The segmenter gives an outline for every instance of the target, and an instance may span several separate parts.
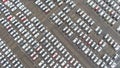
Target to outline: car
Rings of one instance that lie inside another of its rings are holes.
[[[59,49],[59,51],[62,51],[64,48],[64,46],[61,46]]]
[[[42,52],[42,57],[44,57],[49,53],[45,52],[43,54]]]
[[[107,58],[105,60],[107,63],[110,59],[110,58],[108,55]]]
[[[43,68],[47,67],[47,64],[44,64],[40,67]]]
[[[97,50],[99,53],[102,49],[102,47],[99,47]]]
[[[63,13],[59,16],[62,18],[66,16],[66,15],[67,14]]]
[[[101,30],[100,26],[97,26],[95,30],[99,36],[102,32],[102,28]]]
[[[11,9],[12,13],[13,12],[18,9],[17,8],[17,7],[13,6]]]
[[[57,0],[58,5],[60,6],[64,3],[63,2],[62,0]]]
[[[40,49],[42,49],[42,46],[40,46],[36,48],[36,52],[37,50],[39,53]]]
[[[70,55],[69,52],[66,52],[65,57],[69,56]]]
[[[6,67],[9,63],[10,62],[5,62],[3,65],[3,67]],[[11,65],[11,67],[12,67],[12,66]]]
[[[42,66],[42,65],[44,62],[44,60],[41,60],[38,65],[38,66]]]
[[[45,50],[46,49],[41,49],[39,53],[42,54]]]
[[[94,43],[93,39],[90,38],[90,40],[88,42],[89,45],[92,45],[93,41]]]
[[[80,63],[76,60],[73,64],[74,67],[75,65],[75,67]]]
[[[68,61],[69,59],[69,62],[72,57],[70,54],[67,58]]]
[[[113,39],[112,38],[110,35],[107,39],[107,42],[109,42]]]
[[[118,26],[116,30],[119,32],[120,32],[120,26]]]
[[[105,62],[102,62],[100,66],[103,67],[106,65]]]
[[[48,48],[48,52],[49,51],[53,50],[53,46],[51,46]]]
[[[115,59],[115,60],[119,58],[119,54],[116,53],[113,58]]]
[[[5,59],[4,59],[0,61],[1,64],[3,64],[8,61]]]
[[[75,58],[72,58],[70,61],[71,65],[72,64],[75,62]]]
[[[93,53],[91,57],[92,60],[97,56]]]
[[[4,51],[8,50],[8,47],[6,47],[2,49],[2,52],[6,52]]]
[[[65,54],[66,51],[67,53],[67,50],[66,49],[62,49],[64,50],[60,53]]]
[[[56,47],[57,47],[59,50],[62,45],[61,43],[60,43],[59,44],[58,43]]]
[[[81,37],[84,39],[89,35],[85,34]]]
[[[67,62],[64,60],[61,64],[62,66],[66,65]]]
[[[53,59],[50,57],[47,62],[48,63],[50,63]]]
[[[59,55],[58,56],[57,55],[55,59],[58,60],[62,57]]]
[[[83,52],[86,54],[88,54],[90,51],[90,49],[88,48]]]
[[[114,61],[111,59],[108,63],[109,65],[113,65],[112,64]]]
[[[117,64],[118,63],[113,62],[111,65],[111,68],[115,68]]]
[[[60,64],[56,63],[53,68],[55,68],[59,66],[59,65]]]
[[[120,49],[120,45],[117,45],[115,48],[116,52],[117,51]]]
[[[46,62],[50,57],[51,56],[47,54],[44,59],[45,59]]]
[[[89,57],[94,53],[90,50],[90,52],[88,54]]]
[[[96,51],[99,47],[99,45],[96,44],[94,48]]]
[[[103,62],[102,59],[99,59],[96,63],[98,66]]]
[[[52,54],[56,52],[57,51],[54,49],[49,52]]]
[[[50,66],[52,66],[56,63],[52,60],[50,64]]]
[[[8,49],[5,53],[7,56],[11,51],[11,49]]]
[[[67,6],[66,5],[63,9],[63,11],[66,13],[68,13],[72,10]]]
[[[84,45],[82,48],[82,51],[85,51],[87,48],[88,47]]]
[[[64,61],[64,57],[61,57],[59,60],[60,64],[61,63]]]
[[[15,54],[13,55],[8,59],[13,60],[15,60],[13,59],[17,56]]]
[[[96,56],[93,61],[95,63],[99,60],[98,56],[97,58]]]

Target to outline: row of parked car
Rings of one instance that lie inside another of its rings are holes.
[[[113,26],[116,22],[117,21],[113,18],[112,17],[110,14],[110,13],[114,13],[112,12],[114,11],[109,11],[109,13],[102,8],[99,4],[92,0],[87,0],[87,4],[93,9],[94,9],[95,12],[101,17],[105,20],[111,25]],[[117,18],[119,19],[119,15],[117,15],[118,17]],[[103,2],[103,1],[102,0],[102,2]],[[106,4],[106,3],[105,2],[105,4]],[[108,9],[109,9],[109,8],[108,7]],[[110,8],[110,10],[111,10],[111,9]],[[114,15],[115,14],[113,14],[113,15]]]
[[[25,51],[27,54],[30,54],[30,56],[32,57],[33,60],[35,60],[36,59],[36,52],[33,52],[33,49],[27,43],[25,43],[25,40],[23,38],[20,38],[20,36],[16,36],[16,34],[19,34],[17,32],[13,30],[13,31],[10,31],[11,29],[9,28],[10,30],[8,30],[12,36],[13,35],[14,39],[17,40],[18,43],[20,43],[21,46]],[[55,62],[51,60],[51,57],[50,58],[48,57],[49,55],[46,55],[47,54],[47,52],[44,52],[46,50],[42,48],[40,45],[38,48],[36,48],[36,51],[39,52],[40,55],[45,58],[45,60],[48,60],[48,63],[50,63],[50,66],[53,66],[54,63],[56,66],[59,66],[55,64]],[[53,54],[52,58],[55,58],[56,57],[56,60],[58,60],[58,58],[62,65],[64,65],[65,64],[65,61],[64,62],[62,62],[63,60],[60,60],[60,55],[57,54],[57,53]],[[63,49],[65,47],[60,44],[58,44],[57,48],[59,48],[60,51],[62,51],[62,53],[66,52],[66,49]],[[54,49],[53,49],[53,46],[49,47],[48,46],[50,46],[49,44],[45,46],[48,47],[48,50],[50,53],[54,53]],[[66,57],[68,57],[68,61],[70,61],[70,59],[73,60],[71,59],[72,57],[69,52],[67,52],[68,54],[66,54]],[[67,67],[69,67],[69,65],[67,64]],[[81,66],[81,64],[80,65],[78,65],[78,67]],[[7,26],[8,29],[9,25]],[[19,40],[18,38],[20,38]],[[60,46],[62,46],[61,48]],[[63,58],[62,56],[61,58]],[[52,61],[52,63],[50,63]],[[38,57],[38,55],[37,56]],[[67,55],[69,55],[67,56]],[[72,63],[72,61],[71,62]],[[77,63],[79,63],[77,62]],[[15,37],[14,36],[15,36]],[[51,37],[51,36],[50,37]],[[17,38],[17,39],[16,39]],[[41,40],[42,40],[42,39]],[[22,42],[23,41],[23,42]],[[24,44],[24,45],[23,45]],[[59,47],[60,47],[60,48]],[[63,51],[62,50],[63,50]],[[70,55],[70,56],[69,56]],[[47,57],[48,57],[48,58]],[[49,59],[48,58],[49,58]],[[75,58],[74,58],[75,59]],[[75,60],[74,60],[75,61]],[[76,63],[76,62],[75,62]]]
[[[39,67],[44,68],[50,68],[48,67],[47,66],[47,65],[44,60],[41,60],[38,65]]]
[[[98,43],[95,43],[94,46],[92,43],[94,42],[93,38],[92,40],[90,36],[87,35],[89,34],[86,34],[83,30],[85,29],[81,29],[79,25],[78,27],[77,23],[75,23],[70,19],[72,18],[68,17],[64,12],[63,14],[59,15],[59,11],[57,16],[54,12],[51,16],[51,20],[54,22],[55,22],[56,25],[58,25],[58,27],[61,27],[59,24],[59,23],[60,22],[56,23],[56,20],[62,18],[60,21],[62,21],[67,22],[65,23],[69,26],[66,26],[62,27],[62,32],[63,30],[68,36],[69,37],[73,37],[74,34],[75,36],[75,32],[78,36],[83,37],[81,38],[85,40],[84,41],[90,45],[92,46],[90,47],[92,47],[99,52],[102,50],[102,47],[98,45],[95,45],[96,44]],[[64,18],[62,15],[64,14]],[[62,22],[61,26],[63,24]],[[80,24],[79,22],[78,24]],[[61,14],[61,11],[60,12]],[[55,20],[55,18],[56,18],[56,19]],[[66,19],[65,20],[65,18],[66,18]]]
[[[101,59],[98,57],[97,56],[93,51],[88,48],[87,47],[84,43],[80,42],[82,43],[78,43],[78,41],[82,41],[76,38],[73,40],[73,44],[74,42],[84,53],[85,54],[96,64],[101,67],[105,68],[109,68],[110,65],[111,68],[115,68],[116,64],[113,60],[114,59],[110,59],[110,57],[106,57],[104,55],[102,59]],[[77,40],[76,41],[76,39],[77,39]],[[108,56],[108,55],[107,54],[107,56]]]
[[[77,8],[76,14],[77,14],[84,20],[91,26],[96,22],[84,11],[80,8],[78,10]]]
[[[60,63],[56,62],[56,57],[58,56],[62,57],[58,54],[59,53],[55,51],[57,50],[52,46],[51,47],[51,43],[47,42],[49,41],[47,40],[43,42],[42,43],[44,48],[41,48],[39,53],[40,53],[45,62],[51,67],[56,67],[61,68],[62,67]],[[39,65],[41,67],[45,65],[44,63],[43,62],[39,62],[38,66]],[[45,38],[43,37],[41,40],[43,40]],[[43,63],[44,65],[42,65]],[[48,43],[48,44],[47,45],[47,43]],[[45,46],[45,44],[46,44],[46,45]],[[45,51],[45,49],[46,49],[46,50]],[[64,62],[64,64],[65,64],[65,63]]]
[[[115,68],[117,64],[109,55],[105,53],[102,58],[107,64],[108,65],[112,68]]]
[[[120,49],[120,45],[109,35],[111,34],[106,34],[104,37],[104,38],[109,45],[113,45],[111,46],[113,47],[115,51],[119,51]]]
[[[118,1],[112,0],[87,0],[87,4],[95,11],[96,11],[98,15],[99,15],[103,18],[109,23],[112,25],[116,24],[117,20],[119,23],[120,17],[120,12],[119,14],[120,8],[119,3],[116,2]],[[119,51],[120,46],[119,43],[118,43],[108,34],[106,34],[103,39],[105,40],[105,43],[106,41],[108,45],[112,45],[112,46],[116,52]],[[116,30],[119,32],[119,25]]]
[[[49,51],[51,55],[52,53],[52,57],[58,61],[59,61],[62,66],[66,67],[70,67],[70,65],[72,65],[76,67],[81,67],[82,68],[80,63],[71,55],[59,40],[50,32],[45,28],[46,29],[42,32],[42,31],[40,32],[43,33],[44,38],[43,36],[42,39],[40,41],[45,47],[48,51],[48,53]],[[43,27],[44,27],[43,25],[40,29],[39,27],[40,25],[39,21],[40,23],[40,21],[35,17],[34,17],[31,19],[33,23],[34,22],[35,24],[39,24],[39,25],[39,26],[37,26],[39,30]],[[61,54],[60,56],[56,51],[58,50]],[[67,62],[71,61],[71,63],[70,64]],[[34,21],[38,20],[37,22]],[[47,55],[44,56],[47,57]],[[73,60],[74,58],[74,62]]]
[[[72,9],[76,7],[76,5],[74,1],[72,0],[64,0],[65,4],[67,4],[67,5],[71,7],[69,8],[73,8]]]
[[[76,22],[78,23],[74,23],[69,16],[66,15],[65,11],[61,11],[56,14],[54,12],[50,17],[50,21],[51,19],[53,23],[58,26],[61,30],[62,32],[63,30],[63,33],[69,37],[69,39],[73,40],[73,43],[77,45],[79,45],[77,46],[81,48],[80,49],[86,54],[90,56],[88,57],[91,57],[93,62],[94,62],[98,65],[102,67],[106,67],[105,68],[109,67],[106,62],[104,62],[105,60],[103,59],[102,61],[102,57],[101,59],[99,58],[98,57],[94,58],[96,55],[92,55],[94,56],[90,55],[95,53],[87,46],[85,45],[89,45],[95,49],[99,52],[103,49],[101,48],[104,48],[108,43],[104,40],[101,38],[99,42],[98,43],[98,44],[94,41],[89,36],[83,32],[83,29],[78,28],[81,26],[77,26],[77,24],[79,25],[82,21],[82,20],[80,17]],[[100,26],[97,26],[95,30],[97,33],[98,34],[100,35],[102,32],[102,30]],[[82,40],[81,40],[74,36],[76,32],[77,33],[79,34],[76,36],[81,36],[82,38]],[[113,68],[117,65],[114,63],[113,64],[111,60],[110,63],[109,61],[111,67]],[[79,13],[81,14],[80,16],[84,15],[79,12],[83,10],[80,9],[76,11],[78,12],[76,13]],[[89,44],[84,45],[86,46],[82,45],[85,43],[82,43],[83,40]],[[83,19],[85,18],[87,14],[86,13],[85,16],[83,18]],[[84,13],[86,12],[81,12],[83,13]],[[88,18],[90,18],[89,16]],[[82,25],[81,27],[83,27]],[[74,41],[73,39],[74,37]],[[100,59],[100,61],[98,60]],[[64,22],[66,23],[63,23]]]
[[[57,6],[61,6],[63,4],[63,0],[56,0],[56,3],[59,5]]]
[[[29,43],[32,43],[30,44],[35,45],[34,48],[36,48],[37,51],[39,49],[38,45],[39,47],[39,43],[36,43],[36,40],[33,39],[29,32],[28,33],[26,29],[25,31],[25,28],[21,26],[24,26],[19,22],[18,22],[16,18],[15,20],[15,17],[10,14],[9,10],[8,12],[5,13],[5,14],[9,12],[9,14],[6,15],[8,21],[12,22],[12,24],[11,24],[8,22],[3,18],[2,17],[1,21],[3,25],[13,37],[15,41],[17,41],[21,46],[20,47],[33,59],[31,60],[36,60],[38,58],[38,54],[36,54],[36,53],[33,49],[30,45],[28,45],[27,41],[20,37],[19,33],[13,28],[12,29],[12,25],[13,25],[18,28],[19,31],[23,33],[22,34],[26,37],[27,37]],[[5,9],[4,11],[3,9],[3,12],[7,10],[9,9]],[[21,16],[19,16],[21,19],[22,14]]]
[[[21,0],[14,0],[8,1],[10,0],[5,0],[3,1],[4,5],[1,3],[0,4],[1,11],[5,16],[5,18],[1,18],[0,21],[2,25],[6,28],[9,34],[13,37],[15,41],[19,43],[19,47],[23,50],[23,52],[27,53],[29,57],[31,57],[33,61],[35,61],[39,58],[41,57],[43,59],[38,63],[37,63],[39,67],[44,68],[48,68],[50,67],[57,68],[55,67],[59,68],[66,67],[64,68],[72,67],[70,66],[77,68],[83,68],[82,66],[77,59],[74,58],[66,48],[58,39],[57,37],[48,30],[46,28],[36,17],[32,17],[30,20],[26,17],[32,15],[32,12],[19,1]],[[106,46],[106,42],[102,39],[97,43],[87,34],[91,33],[93,31],[91,27],[95,22],[94,21],[89,15],[79,8],[76,12],[82,18],[80,18],[74,23],[70,17],[65,14],[69,13],[76,5],[72,0],[56,0],[55,2],[56,2],[60,5],[64,4],[63,3],[67,4],[67,6],[63,7],[62,11],[60,11],[57,15],[54,13],[52,14],[50,18],[56,25],[60,27],[63,25],[65,26],[62,29],[62,30],[68,37],[74,45],[77,45],[86,55],[90,57],[91,60],[99,66],[102,67],[106,68],[108,67],[106,63],[107,63],[112,66],[110,67],[114,67],[117,65],[110,59],[112,61],[107,62],[106,58],[104,59],[103,60],[96,56],[98,55],[94,53],[90,47],[91,47],[97,51],[98,52],[99,52]],[[56,4],[51,0],[42,1],[40,0],[36,0],[35,2],[43,11],[47,11],[48,12],[55,7]],[[6,6],[10,8],[13,13],[18,7],[20,10],[20,12],[18,12],[17,11],[16,16],[11,15],[10,11],[5,7]],[[95,30],[99,36],[102,32],[102,30],[100,26],[97,26]],[[119,50],[119,46],[118,46],[115,44],[114,44],[115,50]],[[36,40],[41,34],[42,38],[40,38],[40,41]],[[115,43],[111,40],[107,40],[111,42],[110,44],[112,44]],[[118,15],[113,16],[119,18]],[[48,11],[46,7],[46,5],[49,9]],[[94,10],[96,11],[98,7]],[[38,44],[41,43],[42,45]],[[106,18],[109,19],[109,18],[110,17]],[[17,20],[18,18],[19,20],[19,21]],[[107,36],[106,40],[108,38]],[[65,22],[67,23],[62,23]],[[91,46],[86,46],[89,45]],[[110,19],[109,21],[111,21]],[[109,39],[111,39],[110,37]],[[84,40],[84,44],[83,42]],[[114,25],[114,22],[113,23]],[[80,37],[77,37],[78,36]],[[83,40],[80,40],[81,39]],[[32,45],[29,45],[30,44]],[[100,45],[102,46],[99,46]]]
[[[109,13],[110,16],[117,21],[120,19],[119,13],[110,6],[108,5],[109,3],[108,4],[105,1],[101,1],[99,0],[98,1],[96,0],[95,2],[100,5],[106,12]],[[115,8],[118,8],[115,6]],[[117,4],[116,4],[117,5]],[[114,5],[113,5],[114,6]]]
[[[35,2],[36,5],[38,6],[40,9],[46,13],[50,12],[52,9],[55,8],[56,4],[60,7],[64,3],[67,4],[66,7],[65,6],[63,10],[65,10],[67,14],[70,11],[70,9],[73,9],[77,5],[74,3],[74,1],[71,0],[64,0],[64,1],[63,0],[56,0],[57,1],[47,0],[43,2],[43,1],[40,0],[37,0]],[[68,8],[69,6],[70,8]],[[57,3],[55,4],[55,3]],[[67,10],[67,11],[66,11]]]
[[[20,47],[32,58],[32,60],[36,60],[38,58],[38,54],[36,53],[36,51],[38,52],[42,52],[40,50],[41,49],[41,46],[39,46],[39,44],[36,43],[36,42],[34,42],[34,40],[33,40],[32,36],[30,35],[30,33],[26,32],[27,30],[24,29],[24,30],[22,30],[23,29],[23,27],[21,27],[22,25],[20,25],[20,23],[18,23],[18,21],[15,22],[15,23],[12,24],[19,27],[18,29],[19,29],[19,32],[22,32],[24,35],[23,36],[27,37],[28,41],[25,40],[26,40],[20,37],[20,35],[19,36],[17,31],[16,32],[14,28],[12,28],[12,25],[11,26],[9,26],[10,23],[7,23],[6,27],[8,29],[8,32],[13,36],[15,41],[17,41],[20,44]],[[33,46],[31,46],[31,45],[35,45],[36,44],[36,46],[34,46],[34,49],[32,48]],[[6,20],[4,23],[2,22],[3,25],[5,25]],[[28,43],[27,42],[31,43],[31,45],[28,45]],[[35,52],[34,49],[36,50]],[[18,24],[16,24],[17,22]],[[31,42],[33,42],[32,44]],[[11,18],[12,19],[12,18]],[[3,19],[2,20],[3,20]],[[14,20],[13,20],[14,21]],[[20,25],[20,26],[19,25]],[[21,28],[20,28],[21,27]],[[41,55],[41,54],[40,54]]]
[[[44,61],[47,60],[49,61],[44,64],[45,65],[40,66],[40,64],[38,64],[38,65],[43,68],[48,66],[45,64],[49,64],[50,67],[54,67],[52,66],[59,67],[63,66],[67,67],[71,67],[72,66],[80,68],[80,67],[82,68],[81,64],[71,55],[60,41],[58,41],[58,39],[51,33],[46,29],[44,25],[40,23],[39,19],[38,19],[35,17],[31,18],[31,20],[27,19],[26,14],[22,11],[16,13],[16,16],[11,15],[11,13],[8,9],[3,6],[3,3],[2,5],[4,8],[5,9],[1,12],[4,12],[5,18],[1,18],[0,20],[2,25],[6,28],[8,32],[14,39],[19,45],[19,46],[23,51],[23,52],[27,53],[29,57],[31,57],[33,61],[37,60],[37,57],[38,59],[40,55],[43,59],[44,57]],[[38,43],[41,43],[36,40],[36,38],[38,38],[40,34],[38,33],[43,33],[43,34],[46,38],[45,37],[46,41],[45,42],[41,37],[41,42],[44,46],[43,46]],[[53,43],[56,47],[57,48],[56,50],[53,45],[52,47]],[[46,49],[43,47],[46,46],[47,50],[46,52]],[[57,59],[59,62],[60,63],[56,63]],[[46,45],[43,44],[48,43],[47,45]],[[61,54],[60,56],[59,53],[58,52],[60,52]],[[57,53],[57,50],[58,49],[59,50]],[[70,64],[68,63],[70,60]],[[48,40],[50,41],[47,42],[47,40]],[[19,21],[17,19],[18,17]],[[50,43],[51,41],[52,43]],[[21,22],[23,23],[20,23]],[[26,29],[27,28],[29,29]],[[32,45],[29,45],[30,44]]]
[[[44,37],[39,41],[42,43],[43,43],[43,45],[45,48],[45,49],[42,49],[40,52],[40,53],[44,55],[41,56],[45,59],[45,62],[46,60],[49,65],[50,63],[50,67],[54,66],[53,67],[61,68],[62,67],[60,66],[65,67],[67,68],[71,66],[68,62],[69,60],[72,64],[75,60],[75,58],[73,58],[74,60],[72,63],[72,57],[68,51],[67,53],[67,51],[64,47],[63,45],[62,47],[62,44],[58,42],[57,43],[55,42],[54,44],[50,43],[48,39]],[[57,48],[59,50],[62,55],[61,55],[57,52]],[[50,55],[46,55],[48,54],[49,51],[51,55],[51,58]],[[46,48],[47,49],[48,52],[45,52],[45,50]],[[55,63],[55,62],[56,61],[60,62],[59,63]],[[77,64],[78,64],[78,61],[74,62]],[[54,61],[52,60],[56,60]],[[46,45],[46,46],[45,47],[45,45]],[[55,48],[54,49],[54,47],[55,47]],[[67,55],[66,56],[66,54],[67,54]]]
[[[30,45],[28,45],[27,41],[24,38],[21,37],[15,28],[12,27],[12,24],[9,23],[9,22],[7,22],[7,20],[5,20],[3,17],[1,20],[3,20],[3,21],[1,21],[1,24],[7,29],[8,32],[12,36],[16,42],[19,43],[20,46],[19,46],[21,49],[24,50],[25,53],[27,53],[32,58],[32,60],[36,60],[38,58],[38,54],[36,54],[36,53]],[[29,36],[29,37],[27,37],[29,39],[29,38],[32,38]],[[7,22],[7,23],[6,22]],[[24,31],[23,31],[24,32]],[[34,54],[34,55],[33,55]]]
[[[100,67],[104,68],[108,68],[108,67],[105,62],[101,59],[88,47],[86,46],[88,45],[86,45],[82,42],[83,41],[77,38],[73,38],[75,39],[72,41],[74,44],[74,45],[78,46],[79,49],[86,55],[90,58],[92,62],[93,62]]]
[[[106,0],[105,2],[109,5],[119,13],[120,13],[120,9],[119,2],[116,0],[117,1],[113,0]]]
[[[50,2],[49,2],[50,4],[49,5],[47,5],[45,3],[40,0],[37,0],[35,2],[36,5],[39,7],[40,9],[46,13],[50,12],[51,9],[53,9],[55,7],[55,4],[53,3],[53,1],[47,0],[47,2],[50,1]],[[51,2],[51,3],[50,3]]]
[[[26,14],[21,13],[23,12],[19,12],[15,15],[20,19],[21,23],[22,21],[24,25],[29,28],[30,31],[32,35],[36,38],[40,35],[39,31],[37,30],[33,23],[31,23],[25,15]],[[21,29],[21,31],[25,30],[23,29],[25,28]],[[26,33],[26,35],[27,35],[27,34]]]
[[[11,10],[13,13],[17,8],[13,3],[8,0],[9,1],[6,0],[2,2],[4,3],[4,4],[8,6]]]
[[[1,49],[0,56],[0,63],[1,63],[3,67],[8,68],[14,68],[12,67],[19,68],[24,68],[23,64],[21,62],[12,51],[5,43],[0,37],[0,51]]]
[[[8,1],[10,0],[6,0],[2,2],[5,3],[3,4],[10,8],[11,12],[13,12],[17,10],[18,9],[22,11],[22,12],[28,16],[29,16],[33,13],[26,7],[25,6],[22,2],[19,1],[21,0],[14,0]]]
[[[90,32],[92,32],[92,28],[90,26],[92,26],[96,22],[84,11],[81,8],[77,9],[76,14],[79,15],[81,18],[80,18],[76,22],[79,23],[80,26],[83,27],[83,29],[85,29],[89,35]],[[96,32],[96,34],[101,35],[102,32],[102,30],[100,26],[98,26],[94,30]],[[88,25],[86,23],[84,23],[84,21],[87,22],[87,23],[90,24]],[[81,18],[84,20],[84,21],[81,20]],[[85,27],[85,25],[87,26]],[[91,25],[89,26],[89,25]]]
[[[40,29],[41,33],[44,32],[44,31],[47,32],[47,30],[45,30],[45,27],[42,24],[40,25],[40,23],[38,19],[36,19],[36,17],[34,17],[31,19],[32,22],[36,23],[39,29]],[[52,49],[53,47],[48,48],[48,51],[51,53],[55,51],[55,49]],[[29,27],[29,25],[24,25],[27,27],[31,30],[33,27]],[[24,22],[25,24],[27,24],[28,22]],[[52,40],[50,38],[47,39]],[[32,25],[33,26],[32,23],[30,25]],[[19,14],[17,14],[18,16]],[[45,54],[43,54],[44,56]],[[35,30],[33,31],[34,32]],[[38,23],[39,23],[39,24]],[[34,27],[35,28],[35,27]],[[32,31],[31,32],[32,32]],[[33,35],[34,36],[34,35]],[[50,37],[51,37],[51,36]],[[51,51],[52,50],[52,51]]]

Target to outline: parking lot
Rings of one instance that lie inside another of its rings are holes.
[[[0,64],[1,68],[119,68],[119,64],[120,62],[119,58],[120,46],[120,3],[116,0],[63,0],[4,0],[0,1]]]

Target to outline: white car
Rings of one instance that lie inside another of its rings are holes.
[[[60,43],[55,47],[59,48],[63,45]]]
[[[95,58],[93,61],[96,63],[99,59],[100,58],[96,57]]]
[[[91,57],[91,59],[94,59],[96,56],[94,53]]]
[[[44,50],[46,49],[41,49],[39,53],[41,54],[46,51]]]
[[[64,46],[61,46],[59,49],[59,51],[62,51],[64,48]]]
[[[72,57],[70,54],[67,58],[68,61],[69,59],[69,62]]]
[[[42,66],[42,65],[44,62],[44,60],[41,60],[38,65],[38,66]]]
[[[120,26],[118,26],[116,30],[119,32],[120,32]]]
[[[51,67],[56,63],[52,60],[52,62],[50,64]]]
[[[44,60],[45,58],[45,61],[49,59],[50,57],[50,55],[46,55],[48,56],[45,56]]]
[[[89,58],[93,53],[91,50],[88,54]]]
[[[59,55],[54,59],[58,60],[62,57]]]
[[[100,58],[96,63],[98,66],[103,62]]]
[[[64,60],[61,64],[62,66],[66,65],[67,62]]]
[[[54,59],[50,58],[49,58],[47,62],[48,63],[49,63]]]
[[[88,48],[83,52],[86,54],[88,54],[90,51],[90,49]]]
[[[42,52],[42,57],[44,57],[49,53],[45,52],[43,54]]]
[[[55,53],[56,50],[54,49],[50,51],[51,54]]]

